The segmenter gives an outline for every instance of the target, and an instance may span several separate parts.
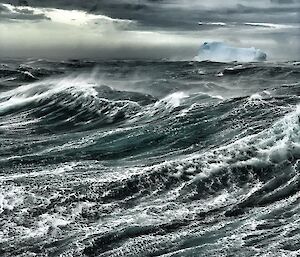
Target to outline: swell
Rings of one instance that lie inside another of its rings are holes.
[[[258,133],[245,136],[232,142],[223,143],[210,149],[206,147],[193,152],[187,157],[183,157],[177,156],[175,161],[170,160],[163,163],[141,168],[138,174],[131,175],[124,179],[112,181],[103,184],[100,189],[98,184],[92,191],[96,189],[98,192],[96,197],[103,202],[130,199],[143,197],[154,192],[160,194],[180,186],[180,197],[182,201],[197,200],[210,197],[225,189],[238,187],[242,188],[247,185],[253,186],[258,183],[267,185],[260,190],[264,193],[279,190],[283,191],[275,193],[281,195],[285,188],[281,189],[287,182],[295,177],[298,166],[298,160],[300,156],[299,135],[300,131],[299,120],[300,110],[297,106],[297,110],[282,118],[269,128],[267,128]],[[80,150],[87,161],[87,155],[84,148]],[[260,204],[267,203],[267,200],[260,199]],[[103,158],[99,152],[95,151],[95,155],[99,155]],[[298,185],[296,182],[295,186],[297,190]]]
[[[76,160],[80,159],[115,160],[119,159],[137,161],[146,159],[152,161],[159,157],[159,161],[177,155],[189,154],[207,149],[214,148],[232,142],[249,135],[258,133],[269,127],[274,120],[289,112],[298,101],[297,97],[269,97],[265,99],[254,97],[247,97],[224,100],[214,98],[201,94],[186,95],[182,93],[173,94],[154,103],[143,106],[133,101],[115,101],[99,98],[95,96],[88,96],[78,93],[71,95],[61,91],[61,99],[56,96],[55,101],[51,98],[36,102],[37,106],[32,109],[32,103],[29,104],[29,110],[24,112],[33,124],[22,124],[18,128],[14,119],[10,120],[11,124],[2,122],[3,136],[7,136],[20,130],[39,135],[39,140],[31,142],[30,137],[25,149],[23,143],[13,145],[2,143],[2,156],[11,156],[14,151],[15,157],[7,159],[8,163],[30,163],[45,160],[49,163],[56,163]],[[62,134],[58,137],[46,135],[51,131],[56,132],[72,131],[81,133]],[[22,111],[20,116],[23,120],[24,107],[21,107]],[[118,121],[118,129],[111,126]],[[16,118],[16,110],[11,114]],[[5,119],[10,116],[4,115]],[[287,103],[291,107],[286,107]]]
[[[119,122],[129,117],[141,109],[141,106],[156,101],[152,96],[133,92],[121,92],[110,88],[106,86],[100,86],[84,79],[74,78],[64,78],[57,80],[48,80],[27,85],[2,93],[0,101],[0,114],[3,120],[7,117],[14,117],[13,121],[18,121],[18,116],[21,123],[28,121],[35,121],[36,125],[35,132],[42,133],[63,131],[86,130],[105,126]],[[12,123],[10,124],[1,124],[12,127],[17,124]]]

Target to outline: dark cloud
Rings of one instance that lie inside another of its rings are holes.
[[[200,1],[188,0],[69,0],[0,0],[0,2],[16,5],[16,13],[10,13],[0,8],[0,19],[21,20],[38,20],[47,18],[42,14],[37,14],[18,6],[23,6],[64,9],[69,10],[82,10],[92,14],[103,15],[116,19],[135,21],[133,25],[117,28],[116,33],[121,30],[135,31],[140,36],[129,37],[124,44],[124,35],[117,37],[105,34],[101,39],[93,41],[92,45],[85,46],[83,42],[90,41],[90,34],[85,38],[81,36],[76,39],[81,46],[80,51],[81,55],[102,56],[107,58],[111,56],[115,58],[115,54],[126,57],[139,58],[151,56],[161,56],[166,57],[164,53],[175,56],[177,51],[191,54],[196,51],[195,41],[199,40],[199,46],[203,40],[211,40],[228,41],[239,46],[252,46],[270,49],[271,55],[283,58],[284,53],[287,59],[300,54],[299,43],[300,0],[232,0],[228,1],[220,0],[206,0]],[[159,47],[159,42],[168,42],[168,32],[170,36],[170,42],[173,46],[172,51],[166,51],[168,43]],[[56,46],[56,52],[68,54],[69,47]],[[175,34],[181,39],[185,37],[184,32],[186,36],[185,44],[181,44],[171,41],[176,39]],[[282,45],[288,45],[289,49],[281,51]],[[153,38],[145,33],[156,33]],[[140,42],[140,38],[148,40]],[[198,26],[200,21],[203,26]],[[161,41],[156,38],[161,36]],[[47,53],[47,48],[42,50]],[[190,39],[190,44],[186,42]]]
[[[298,17],[292,14],[299,11],[299,7],[297,8],[289,6],[275,6],[270,5],[265,7],[256,7],[239,4],[230,5],[226,7],[219,8],[218,5],[204,8],[200,5],[198,6],[194,6],[192,1],[180,3],[172,3],[163,0],[133,1],[129,2],[123,1],[114,1],[103,0],[99,1],[93,1],[86,3],[79,2],[77,6],[76,1],[64,7],[69,9],[72,4],[78,7],[94,13],[100,13],[115,18],[128,19],[137,21],[142,28],[153,30],[195,30],[199,29],[197,25],[199,21],[203,21],[244,22],[254,22],[258,21],[262,22],[279,23],[298,23],[299,21]]]
[[[281,4],[292,4],[296,2],[293,0],[271,0],[272,3]]]
[[[292,0],[255,0],[251,1],[241,0],[224,1],[216,0],[207,1],[181,0],[91,0],[87,1],[79,0],[51,0],[47,1],[33,0],[5,0],[1,2],[17,5],[27,5],[35,7],[47,7],[69,9],[78,9],[100,14],[106,15],[113,18],[128,19],[137,21],[142,27],[154,29],[163,29],[196,30],[198,21],[246,22],[255,22],[286,23],[299,23],[299,16],[294,13],[300,13],[300,4]]]

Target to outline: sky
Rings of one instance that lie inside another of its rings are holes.
[[[256,47],[267,53],[269,60],[300,60],[300,0],[163,0],[4,0],[0,1],[0,57],[11,57],[67,59],[72,58],[103,59],[153,59],[192,60],[203,42],[220,41],[238,47]]]

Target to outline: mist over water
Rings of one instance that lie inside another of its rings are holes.
[[[9,256],[224,256],[298,256],[300,252],[299,224],[300,118],[299,94],[300,62],[271,63],[242,63],[142,61],[109,61],[97,62],[88,61],[12,60],[1,60],[0,70],[0,256]]]

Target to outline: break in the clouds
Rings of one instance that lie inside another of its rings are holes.
[[[203,1],[181,0],[60,0],[43,1],[35,0],[9,0],[0,2],[0,45],[1,49],[0,56],[25,56],[63,58],[157,58],[190,59],[196,54],[199,46],[206,41],[223,41],[238,46],[247,47],[252,46],[263,49],[271,59],[295,59],[299,54],[299,20],[300,0],[255,0],[251,1],[241,0],[224,1],[218,0]]]
[[[132,21],[128,20],[114,19],[104,15],[88,13],[88,12],[80,10],[68,10],[57,8],[45,8],[25,6],[21,6],[17,7],[13,5],[9,4],[2,4],[1,8],[2,8],[1,17],[5,18],[8,20],[41,20],[46,19],[54,23],[67,24],[73,26],[84,26],[99,25],[98,28],[102,25],[104,29],[109,29],[112,24],[116,26],[125,25],[132,23]]]

